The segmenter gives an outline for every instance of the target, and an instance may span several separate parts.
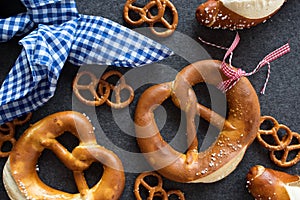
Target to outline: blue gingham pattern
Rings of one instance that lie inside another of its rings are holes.
[[[22,51],[11,70],[2,84],[0,91],[0,125],[15,118],[37,109],[49,100],[54,94],[59,76],[64,64],[67,60],[73,64],[78,66],[88,64],[111,65],[121,67],[135,67],[147,64],[161,60],[173,54],[171,50],[164,46],[144,36],[108,19],[98,16],[81,15],[77,12],[74,0],[22,0],[23,4],[27,7],[27,12],[5,19],[0,19],[0,41],[3,42],[8,40],[17,35],[25,34],[32,31],[19,42],[23,47]],[[36,26],[36,30],[31,30]]]

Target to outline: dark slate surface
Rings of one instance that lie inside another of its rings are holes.
[[[234,54],[233,65],[240,67],[247,71],[252,70],[263,57],[273,50],[289,41],[291,48],[291,53],[271,63],[271,75],[265,95],[259,95],[262,115],[270,115],[276,118],[279,122],[288,125],[293,131],[300,131],[298,112],[300,112],[299,103],[299,90],[300,38],[299,31],[300,1],[287,1],[277,14],[265,23],[251,29],[239,31],[241,41]],[[126,169],[126,186],[121,199],[134,199],[133,192],[134,181],[139,172],[132,170],[137,163],[133,157],[128,157],[127,152],[139,153],[136,142],[135,142],[131,117],[134,115],[134,111],[139,95],[147,86],[139,87],[136,91],[136,97],[127,114],[121,121],[123,126],[120,128],[114,119],[123,113],[115,113],[106,105],[92,109],[82,105],[72,96],[71,83],[79,68],[66,63],[62,72],[55,95],[49,102],[35,112],[30,122],[33,123],[52,113],[70,109],[96,114],[91,119],[96,128],[96,134],[101,126],[106,138],[98,137],[99,143],[105,146],[109,140],[117,147],[116,153],[126,153],[122,159],[126,166],[131,166]],[[199,25],[196,21],[194,15],[196,7],[205,0],[194,1],[173,1],[179,13],[179,22],[177,31],[170,43],[166,39],[161,42],[169,44],[179,53],[161,63],[171,67],[175,72],[181,69],[189,62],[196,61],[199,54],[192,45],[202,45],[212,59],[222,59],[225,52],[221,50],[199,43],[197,39],[199,36],[208,41],[225,46],[229,46],[234,37],[235,32],[224,30],[213,30]],[[300,174],[300,164],[285,169],[277,167],[270,161],[267,151],[260,146],[255,140],[246,153],[245,157],[234,172],[224,179],[218,182],[210,184],[185,184],[177,183],[164,179],[164,185],[167,190],[176,188],[180,189],[185,193],[186,199],[192,200],[201,199],[253,199],[245,187],[245,175],[254,164],[261,164],[268,167],[292,173]],[[73,180],[72,173],[65,168],[50,151],[45,151],[42,155],[38,164],[41,179],[51,186],[69,192],[76,192],[76,187]],[[80,13],[102,16],[127,26],[122,17],[122,12],[125,1],[105,0],[80,0],[76,2]],[[2,83],[22,48],[18,44],[19,37],[0,45],[0,83]],[[180,114],[168,100],[164,106],[168,116],[164,129],[166,140],[171,140],[174,136],[180,122]],[[158,80],[172,80],[174,74],[146,68],[146,72],[140,76],[142,80],[150,80],[154,77]],[[258,93],[265,80],[266,68],[263,68],[260,72],[248,78]],[[17,5],[18,1],[10,1],[1,5],[1,15],[5,16],[13,14],[16,8],[22,11],[22,6]],[[99,178],[102,166],[93,165],[86,174],[90,185],[94,184]],[[67,134],[58,139],[71,150],[78,142],[71,135]],[[0,199],[8,199],[2,183],[0,181]],[[207,127],[207,123],[200,121],[199,134],[204,134]],[[29,123],[17,129],[17,138],[28,127]],[[2,168],[7,158],[1,158],[0,163]],[[207,58],[206,54],[200,54],[199,59]],[[139,165],[146,166],[145,161],[141,159]],[[119,69],[123,74],[131,69]],[[206,97],[205,92],[202,97],[204,102]],[[128,81],[134,84],[135,79]],[[181,57],[187,56],[186,61]]]

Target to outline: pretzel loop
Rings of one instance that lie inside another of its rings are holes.
[[[166,6],[167,7],[171,10],[172,14],[172,23],[170,24],[163,16],[158,20],[152,23],[149,23],[150,30],[156,35],[160,37],[167,37],[171,35],[175,30],[178,24],[178,14],[175,6],[168,0],[164,0],[163,3],[164,10]],[[155,24],[157,23],[160,23],[165,27],[160,30],[155,28]],[[152,18],[156,16],[153,16],[149,11],[148,14],[149,18]]]
[[[171,195],[176,195],[179,199],[184,200],[185,198],[183,193],[179,190],[175,190],[165,191],[163,188],[163,181],[161,176],[155,172],[145,172],[141,174],[136,178],[136,179],[134,187],[134,193],[137,200],[142,200],[142,198],[140,194],[139,187],[142,186],[146,189],[148,190],[148,195],[147,200],[152,200],[156,197],[160,197],[163,200],[168,200],[168,197]],[[157,185],[152,186],[152,185],[145,180],[148,177],[155,177],[157,180]]]
[[[119,198],[123,191],[125,183],[123,168],[122,164],[118,157],[112,152],[97,144],[92,125],[86,117],[79,113],[71,111],[56,113],[48,116],[28,128],[20,138],[13,149],[4,168],[3,179],[5,187],[10,198],[14,200],[19,199],[44,199],[44,197],[48,197],[52,199],[96,199],[115,200]],[[79,193],[72,194],[52,188],[43,183],[39,178],[36,170],[36,166],[39,157],[44,149],[48,149],[54,152],[56,155],[68,169],[72,170]],[[84,170],[88,169],[93,162],[98,162],[103,165],[104,171],[102,177],[93,187],[89,188],[84,176]],[[71,153],[61,144],[55,139],[65,132],[69,132],[79,139],[79,145],[74,148]]]
[[[150,2],[143,7],[142,8],[132,5],[137,1],[135,0],[127,0],[124,7],[124,18],[126,22],[132,25],[137,26],[141,25],[146,22],[147,23],[154,23],[162,17],[163,17],[164,13],[164,9],[162,5],[161,0],[150,0]],[[158,11],[157,15],[150,17],[147,16],[148,11],[155,6],[156,6],[158,10]],[[141,19],[135,20],[131,19],[129,15],[129,13],[131,10],[139,14],[140,18]]]
[[[13,148],[16,142],[15,135],[16,126],[20,126],[26,123],[31,119],[32,115],[32,113],[30,113],[26,115],[24,119],[20,118],[17,118],[0,126],[0,157],[8,157],[10,153],[10,151],[3,151],[3,149],[4,143],[8,142],[12,145],[11,149]]]
[[[115,102],[112,101],[108,99],[106,101],[107,105],[108,105],[113,108],[118,109],[119,109],[123,108],[127,106],[133,101],[134,95],[134,91],[131,86],[127,85],[124,76],[118,71],[109,71],[102,76],[98,86],[98,93],[102,95],[104,92],[103,82],[104,84],[106,82],[107,84],[107,79],[112,76],[116,76],[120,79],[119,80],[116,86],[113,85],[108,83],[111,90],[112,88],[113,92],[113,93],[115,97]],[[122,102],[121,96],[121,92],[122,90],[126,90],[129,92],[129,96],[127,100],[123,101]]]
[[[292,131],[286,126],[278,123],[277,120],[270,116],[265,116],[261,117],[261,124],[265,122],[266,121],[271,121],[273,125],[272,129],[266,130],[259,129],[257,135],[257,139],[261,145],[271,151],[279,151],[284,149],[289,145],[292,140],[293,136]],[[266,141],[264,140],[262,136],[272,136],[273,140],[274,140],[274,144],[270,144]],[[279,130],[284,130],[286,134],[280,139],[278,135]]]
[[[103,85],[101,86],[106,88],[105,93],[102,94],[102,96],[99,96],[96,90],[97,87],[99,82],[95,75],[88,71],[81,71],[83,72],[79,72],[73,81],[73,91],[79,100],[88,105],[93,106],[97,106],[101,105],[106,101],[110,94],[109,86],[106,84],[101,84]],[[90,83],[86,85],[82,85],[78,83],[80,79],[83,76],[87,76],[89,77],[91,81]],[[90,92],[94,99],[95,100],[89,100],[84,97],[79,91],[86,90]]]

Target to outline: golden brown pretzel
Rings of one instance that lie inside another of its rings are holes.
[[[26,115],[24,119],[20,118],[17,118],[0,126],[0,157],[5,157],[9,156],[10,152],[11,151],[3,151],[2,148],[6,142],[9,142],[11,145],[11,149],[13,148],[16,142],[15,136],[16,126],[20,126],[24,124],[30,120],[32,115],[32,113],[30,113]]]
[[[248,188],[249,193],[251,193],[255,199],[268,200],[272,199],[273,200],[290,200],[295,199],[295,200],[299,198],[300,188],[300,176],[295,175],[291,175],[287,173],[270,169],[265,167],[258,165],[251,168],[247,175],[247,183],[246,187]]]
[[[286,0],[240,0],[236,1],[228,0],[208,0],[199,6],[196,11],[196,18],[200,24],[209,27],[214,28],[218,28],[234,30],[239,29],[249,28],[258,24],[264,22],[272,16],[278,11],[285,1]]]
[[[102,83],[102,87],[104,87],[106,88],[105,93],[103,93],[100,97],[97,92],[97,88],[99,83],[99,79],[92,73],[88,71],[83,71],[78,73],[73,81],[73,91],[74,93],[80,101],[88,105],[93,106],[97,106],[101,105],[106,101],[110,94],[109,84]],[[91,80],[90,84],[84,85],[78,83],[80,79],[83,76],[89,76]],[[93,96],[93,100],[88,100],[79,92],[83,90],[88,90],[91,94]]]
[[[149,24],[152,33],[160,37],[167,37],[171,35],[175,30],[178,24],[178,13],[176,7],[168,0],[151,0],[142,8],[137,7],[132,5],[136,0],[127,0],[123,10],[124,19],[127,23],[133,26],[143,25],[141,24],[145,23]],[[170,9],[172,13],[172,23],[170,24],[164,17],[166,7]],[[141,18],[135,21],[130,18],[129,13],[130,9],[131,10],[139,14]],[[156,30],[154,27],[156,23],[159,23],[163,25],[166,30],[160,31]],[[157,7],[158,12],[156,15],[152,15],[150,11],[153,7]]]
[[[295,132],[293,132],[286,126],[277,122],[277,120],[270,116],[265,116],[261,117],[261,124],[262,124],[266,121],[271,121],[273,125],[274,126],[270,129],[266,130],[260,128],[257,134],[257,139],[260,144],[264,147],[270,151],[270,157],[272,161],[276,164],[281,167],[288,167],[292,166],[296,164],[300,161],[300,134]],[[268,141],[264,140],[263,136],[269,136],[273,139],[273,143],[269,145]],[[280,138],[278,134],[280,130],[284,130],[285,131],[285,135]],[[290,154],[293,151],[297,151],[297,153],[293,158],[289,158]],[[279,160],[275,154],[279,152],[283,153],[280,159]],[[296,144],[292,144],[292,140],[297,142]]]
[[[164,9],[161,0],[150,0],[150,2],[143,7],[142,8],[132,5],[137,1],[135,0],[127,0],[124,6],[124,10],[123,11],[125,20],[128,24],[136,26],[141,25],[146,22],[147,23],[153,23],[160,19],[164,14]],[[148,18],[148,14],[147,14],[152,7],[153,7],[156,6],[158,11],[157,15],[149,17]],[[138,20],[134,20],[130,18],[129,13],[130,11],[134,11],[135,13],[139,14],[140,18]]]
[[[108,87],[104,87],[108,84],[109,86],[110,89],[114,91],[113,94],[115,94],[115,98],[116,102],[113,102],[108,99],[107,98],[106,103],[111,107],[116,109],[120,109],[125,107],[127,106],[133,101],[134,97],[134,91],[132,87],[127,84],[126,83],[124,76],[118,71],[113,70],[107,72],[102,76],[98,86],[98,93],[102,95],[105,94],[104,89],[108,89]],[[108,83],[107,80],[107,79],[112,76],[118,76],[119,80],[118,84],[114,86],[114,85]],[[129,92],[129,96],[128,99],[122,102],[121,97],[121,91],[125,89]]]
[[[163,188],[163,181],[161,176],[155,172],[145,172],[141,174],[136,178],[136,179],[134,187],[134,193],[137,200],[142,200],[142,198],[140,194],[140,186],[143,186],[148,191],[148,195],[147,200],[153,200],[155,196],[156,197],[159,197],[164,200],[168,200],[168,197],[172,195],[175,195],[179,198],[177,199],[183,200],[185,199],[184,194],[179,190],[173,190],[165,191]],[[155,177],[157,181],[157,185],[155,185],[153,186],[145,180],[146,177]]]
[[[114,153],[97,144],[92,125],[86,117],[79,113],[71,111],[56,113],[48,116],[33,125],[28,129],[24,133],[20,138],[13,149],[4,168],[3,177],[5,188],[10,198],[18,200],[23,199],[99,199],[104,200],[118,199],[122,193],[124,187],[125,181],[122,163]],[[46,185],[38,176],[36,169],[36,165],[39,157],[44,149],[48,149],[54,152],[58,158],[62,161],[68,169],[72,170],[79,193],[73,194],[58,190]],[[101,179],[90,189],[84,177],[84,170],[88,169],[93,162],[99,162],[103,164],[104,171]],[[55,139],[65,132],[70,132],[80,140],[79,145],[70,152]]]
[[[242,159],[247,148],[254,140],[259,127],[260,113],[260,108],[258,98],[251,84],[247,78],[243,78],[230,90],[226,94],[229,110],[228,117],[225,121],[231,125],[220,130],[220,134],[213,145],[205,151],[199,153],[194,118],[199,110],[204,111],[209,113],[204,114],[210,121],[210,117],[215,115],[210,109],[198,109],[197,99],[192,89],[195,84],[206,81],[207,84],[218,85],[220,82],[219,78],[221,73],[220,67],[221,61],[207,60],[203,60],[189,65],[180,71],[173,82],[159,84],[151,87],[142,94],[137,105],[135,114],[136,134],[138,144],[145,157],[152,167],[165,177],[171,180],[181,182],[212,182],[220,180],[231,173]],[[188,149],[186,154],[177,151],[164,141],[155,122],[153,112],[155,108],[171,96],[177,105],[186,113]],[[222,75],[224,80],[226,77]]]

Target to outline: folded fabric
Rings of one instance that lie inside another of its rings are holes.
[[[108,19],[98,16],[83,15],[78,13],[74,0],[23,0],[22,2],[27,8],[27,13],[22,13],[15,16],[4,19],[0,19],[0,41],[4,42],[17,35],[26,34],[35,27],[38,27],[19,41],[23,47],[22,51],[11,70],[4,81],[0,89],[0,125],[15,118],[37,109],[49,100],[54,94],[59,76],[62,68],[67,60],[71,63],[78,66],[89,64],[110,65],[120,67],[135,67],[140,66],[161,60],[173,54],[170,49],[142,35],[119,24]]]

